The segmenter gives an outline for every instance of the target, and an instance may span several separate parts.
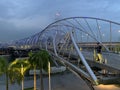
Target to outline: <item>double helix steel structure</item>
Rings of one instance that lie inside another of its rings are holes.
[[[8,46],[14,46],[17,48],[21,49],[25,49],[38,48],[47,50],[54,58],[54,61],[58,67],[58,62],[62,63],[65,66],[71,71],[78,76],[82,77],[86,79],[94,84],[96,84],[100,83],[98,77],[94,71],[92,67],[98,67],[103,70],[106,70],[108,74],[109,73],[111,72],[118,75],[120,74],[120,65],[119,67],[120,61],[120,54],[119,56],[120,48],[120,23],[118,23],[108,20],[98,18],[90,17],[69,17],[71,18],[66,18],[59,20],[56,21],[50,24],[44,29],[40,32],[32,36],[19,40],[13,42]],[[98,42],[99,42],[102,47],[102,52],[103,50],[102,56],[103,54],[104,63],[100,63],[95,61],[95,48]],[[117,46],[117,50],[116,48]]]

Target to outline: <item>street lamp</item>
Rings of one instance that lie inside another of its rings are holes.
[[[120,41],[120,37],[118,37],[118,41]],[[120,30],[118,30],[118,33],[120,33]]]
[[[24,76],[23,64],[21,64],[21,73],[23,77],[22,80],[22,90],[24,90],[24,78],[23,74]]]
[[[87,42],[88,42],[88,38],[89,38],[88,34],[86,34],[87,38]]]
[[[50,72],[51,72],[50,67],[50,62],[48,62],[48,68],[49,80],[49,90],[51,90],[51,83]]]

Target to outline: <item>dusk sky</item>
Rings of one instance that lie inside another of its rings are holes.
[[[0,42],[2,42],[20,39],[27,37],[41,31],[43,29],[49,24],[55,21],[56,15],[55,17],[56,12],[60,14],[60,18],[71,17],[79,16],[90,17],[96,17],[105,19],[112,20],[116,22],[120,22],[120,0],[0,0]]]

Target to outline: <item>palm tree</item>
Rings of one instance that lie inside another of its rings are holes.
[[[0,58],[0,75],[5,74],[6,76],[6,90],[8,90],[8,63],[5,58],[1,57]]]
[[[28,59],[31,65],[31,69],[32,67],[34,71],[34,90],[36,90],[36,68],[38,60],[36,58],[36,54],[31,52],[29,54],[29,59]]]
[[[8,68],[9,75],[11,83],[12,81],[13,83],[16,79],[17,81],[20,85],[20,81],[22,84],[22,90],[24,90],[24,76],[25,72],[29,69],[30,65],[29,61],[25,59],[20,60],[22,59],[17,59],[11,63],[10,64]]]
[[[38,67],[40,71],[40,78],[41,86],[41,90],[44,90],[43,83],[43,79],[42,72],[43,68],[45,71],[48,71],[48,62],[50,59],[50,55],[49,54],[46,50],[43,50],[39,51],[36,55],[36,56],[38,60],[38,66],[40,67]]]
[[[6,60],[2,57],[0,57],[0,75],[4,74],[5,72],[6,74]]]
[[[43,83],[43,79],[42,72],[43,74],[42,70],[45,69],[43,70],[48,71],[48,61],[50,60],[50,56],[48,52],[45,50],[41,50],[37,52],[36,51],[33,55],[32,53],[31,56],[29,59],[30,62],[34,68],[34,76],[36,74],[35,71],[35,70],[37,67],[40,71],[40,85],[41,87],[40,86],[41,90],[44,90]],[[35,89],[34,88],[34,90],[35,90]]]

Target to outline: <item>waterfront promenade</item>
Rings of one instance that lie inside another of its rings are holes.
[[[51,78],[51,82],[52,90],[75,90],[73,89],[78,90],[89,90],[89,88],[86,84],[81,78],[81,80],[73,74],[69,73],[71,74],[61,74],[53,75]],[[33,86],[33,80],[28,80],[24,82],[24,88],[34,87]],[[17,84],[12,84],[14,85],[9,85],[9,90],[21,90],[21,86]],[[46,78],[48,77],[44,78],[44,86],[45,90],[49,90],[48,87],[48,78]],[[1,84],[0,85],[0,90],[6,90],[5,87],[5,85]],[[37,88],[41,87],[40,86],[40,85],[39,81],[41,80],[37,79]]]
[[[63,74],[65,73],[61,74],[54,75],[51,77],[52,89],[53,90],[90,90],[88,86],[86,84],[82,79],[80,79],[73,74],[71,73],[69,73],[65,74],[67,73]],[[101,85],[93,87],[96,89],[94,90],[120,90],[120,87],[118,87],[114,85]],[[25,88],[32,87],[33,87],[33,80],[29,80],[24,82],[24,86]],[[18,84],[14,84],[9,86],[9,90],[21,90],[21,86],[17,85]],[[44,78],[44,84],[45,90],[49,90],[48,87],[48,78],[46,78],[48,77]],[[5,87],[5,85],[1,84],[0,85],[0,90],[6,90]],[[40,82],[39,84],[39,79],[37,79],[37,88],[39,88]]]

